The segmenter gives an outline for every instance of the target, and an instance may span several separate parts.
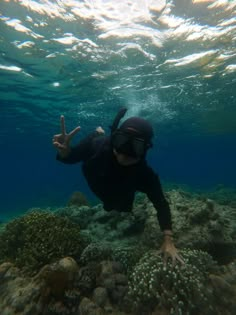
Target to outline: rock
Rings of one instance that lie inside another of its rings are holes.
[[[116,285],[115,280],[113,276],[109,276],[111,277],[104,279],[103,284],[104,287],[110,291],[111,291],[113,288],[114,290]]]
[[[94,220],[99,223],[103,224],[107,223],[111,220],[114,220],[114,217],[115,211],[107,212],[104,210],[102,210],[98,212],[94,215]]]
[[[85,195],[81,192],[77,191],[78,192],[75,192],[71,195],[69,200],[68,202],[68,206],[78,206],[76,207],[85,206],[89,206],[89,203]]]
[[[8,263],[5,263],[0,266],[0,269],[7,271],[1,274],[2,275],[0,283],[0,310],[1,315],[6,315],[21,314],[26,315],[30,314],[39,315],[42,310],[42,305],[39,301],[41,292],[44,292],[42,283],[38,283],[34,279],[25,277],[21,274],[20,270],[13,265]],[[34,311],[38,308],[39,312]]]
[[[101,278],[105,278],[113,274],[114,273],[113,270],[113,262],[109,261],[104,261],[99,265],[101,265],[101,269],[100,276]]]
[[[57,298],[62,298],[65,292],[65,290],[69,289],[74,279],[75,275],[78,271],[78,266],[74,259],[70,257],[66,257],[55,263],[50,265],[46,265],[45,268],[44,266],[39,274],[40,278],[44,279],[47,285],[50,289],[52,295]]]
[[[123,299],[127,293],[128,291],[128,286],[115,285],[115,286],[112,290],[108,290],[110,291],[109,297],[110,296],[112,303],[117,304],[119,304]]]
[[[233,289],[229,283],[220,276],[216,275],[210,275],[209,277],[217,295],[222,296],[222,292],[224,292],[224,295],[232,295],[233,293]]]
[[[128,280],[126,275],[120,273],[116,273],[114,276],[115,280],[115,282],[117,285],[121,285],[125,286],[128,285]]]
[[[62,270],[66,272],[71,275],[78,271],[78,266],[76,262],[73,258],[69,257],[66,257],[59,260],[58,265],[58,269]]]
[[[94,289],[96,286],[96,277],[98,270],[97,271],[98,268],[96,264],[92,263],[93,264],[88,264],[85,266],[79,269],[79,271],[77,275],[76,274],[75,284],[76,288],[78,288],[81,293],[81,294],[86,296],[92,293]]]
[[[92,301],[89,298],[85,297],[84,297],[81,302],[79,308],[79,314],[82,315],[103,315],[102,309],[99,307]]]
[[[112,261],[112,269],[114,273],[120,273],[124,272],[124,268],[122,264],[119,262],[114,261],[113,263]]]
[[[13,264],[9,262],[4,262],[6,263],[2,263],[0,266],[0,281],[4,276],[5,278],[5,275],[10,268],[11,270],[14,266]]]
[[[206,204],[208,208],[210,211],[214,211],[215,205],[214,201],[210,199],[207,199],[206,202]]]
[[[101,307],[103,307],[107,304],[108,300],[108,296],[106,288],[100,287],[98,287],[94,290],[93,295],[93,299],[96,304]]]

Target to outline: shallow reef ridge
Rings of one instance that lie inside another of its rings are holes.
[[[21,216],[5,224],[0,231],[0,315],[9,315],[146,315],[232,315],[236,313],[236,259],[235,250],[236,228],[232,215],[235,209],[227,205],[217,204],[214,200],[198,196],[179,190],[172,190],[166,194],[173,214],[175,241],[185,262],[184,266],[169,262],[165,265],[158,251],[162,238],[157,221],[154,208],[144,195],[138,194],[132,213],[105,212],[100,204],[94,207],[73,205],[55,210],[32,209]],[[219,252],[225,246],[226,250]]]

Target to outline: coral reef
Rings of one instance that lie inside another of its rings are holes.
[[[68,218],[72,221],[77,223],[85,233],[88,232],[90,238],[92,242],[97,242],[97,240],[101,240],[105,242],[133,244],[137,243],[137,239],[141,237],[140,233],[140,229],[136,229],[137,225],[141,225],[137,221],[133,213],[121,212],[113,211],[107,212],[103,209],[101,205],[98,205],[90,208],[85,206],[79,207],[67,207],[58,209],[55,213],[61,216]]]
[[[66,218],[63,218],[48,211],[43,211],[35,210],[15,219],[7,224],[4,230],[0,235],[0,251],[1,253],[0,262],[8,261],[13,262],[19,267],[24,268],[25,271],[32,272],[39,270],[39,268],[58,259],[69,255],[73,257],[79,257],[85,245],[85,241],[81,236],[79,227]]]
[[[114,261],[119,263],[123,266],[123,270],[127,273],[129,273],[138,261],[143,254],[147,251],[147,247],[141,246],[132,246],[118,245],[106,242],[96,243],[92,242],[83,251],[80,257],[79,263],[83,265],[93,262],[100,262],[109,260]]]
[[[69,200],[67,204],[70,208],[70,206],[75,206],[79,207],[84,206],[89,206],[89,203],[85,195],[82,193],[78,191],[75,192],[71,195]]]
[[[7,223],[0,222],[0,234],[3,230],[4,231],[6,224]]]
[[[128,289],[128,279],[126,275],[124,274],[124,270],[122,265],[116,262],[108,261],[104,261],[100,263],[100,268],[101,268],[97,278],[97,283],[98,287],[100,287],[105,288],[108,296],[109,297],[108,304],[118,305],[122,302],[124,297],[127,293]]]
[[[199,193],[201,197],[206,199],[210,198],[214,200],[218,203],[222,205],[228,205],[228,206],[236,208],[236,189],[232,187],[227,187],[221,184],[222,185],[219,185],[213,189],[206,191],[199,192]]]
[[[70,257],[66,257],[50,265],[45,265],[40,271],[37,276],[37,278],[43,279],[45,283],[48,288],[50,288],[51,293],[55,298],[59,299],[63,297],[65,293],[65,291],[70,289],[78,271],[78,266],[75,260]]]
[[[135,267],[130,278],[129,287],[129,299],[134,303],[137,314],[146,314],[156,307],[168,310],[170,314],[196,314],[209,314],[213,309],[213,305],[209,305],[212,296],[211,292],[207,290],[206,286],[208,273],[213,270],[216,266],[211,257],[206,253],[198,251],[184,250],[180,252],[185,261],[185,265],[181,266],[177,264],[173,267],[169,262],[166,267],[157,251],[150,251],[143,256]]]
[[[143,246],[118,246],[113,248],[112,257],[113,260],[118,262],[121,263],[126,273],[129,274],[132,270],[135,265],[139,260],[142,255],[146,252],[147,248]]]
[[[112,249],[110,244],[108,243],[100,242],[92,242],[94,243],[90,243],[83,251],[80,258],[80,263],[84,265],[87,263],[92,262],[100,262],[104,260],[108,260],[111,259],[112,255]]]
[[[122,267],[117,263],[109,261],[105,261],[97,264],[89,264],[81,268],[72,257],[66,257],[51,264],[44,266],[38,273],[33,276],[22,274],[21,270],[11,263],[4,263],[0,265],[0,311],[1,315],[11,315],[15,314],[22,315],[30,314],[39,315],[93,315],[97,314],[104,315],[108,314],[115,315],[127,315],[118,310],[116,306],[121,302],[127,292],[127,278],[122,272]]]
[[[81,207],[75,206],[68,206],[66,207],[57,209],[55,213],[63,217],[68,218],[73,222],[77,223],[80,227],[81,229],[85,229],[88,225],[89,224],[91,219],[94,215],[96,211],[96,208],[91,208],[87,206],[79,206]]]
[[[215,259],[222,263],[229,262],[236,256],[236,226],[234,218],[235,209],[228,206],[217,204],[214,200],[208,199],[202,199],[201,197],[193,198],[191,194],[181,191],[174,190],[168,193],[167,197],[169,200],[172,212],[173,220],[173,224],[177,242],[176,242],[179,247],[184,247],[200,249],[207,251],[214,256]]]
[[[234,218],[235,209],[227,205],[220,205],[211,199],[181,190],[172,190],[166,194],[172,211],[175,243],[180,248],[189,248],[181,251],[186,265],[172,265],[170,261],[165,266],[157,249],[161,245],[162,235],[157,221],[156,210],[144,194],[138,194],[132,213],[105,212],[101,205],[93,207],[72,205],[53,211],[36,209],[4,225],[0,232],[0,289],[0,315],[7,315],[97,315],[223,315],[232,315],[236,313],[236,253],[235,249],[236,229]],[[220,262],[221,266],[214,262],[209,253]]]
[[[0,277],[1,281],[0,286],[0,307],[1,315],[25,314],[44,315],[60,315],[73,314],[72,310],[74,306],[71,302],[73,298],[70,292],[72,288],[75,276],[78,271],[78,264],[70,257],[66,257],[50,265],[44,266],[33,278],[22,274],[21,270],[13,265],[12,263],[3,263],[0,267]],[[77,309],[80,300],[76,299],[76,303]]]
[[[230,262],[236,255],[236,226],[234,218],[235,208],[225,205],[218,204],[213,200],[205,198],[196,194],[180,190],[173,190],[165,194],[169,201],[173,218],[173,225],[176,245],[179,247],[184,247],[200,249],[207,251],[211,254],[221,263]],[[99,205],[91,208],[87,207],[69,207],[57,210],[58,214],[69,218],[73,221],[78,223],[85,233],[87,233],[93,242],[100,240],[123,246],[134,246],[138,244],[150,248],[160,246],[162,241],[162,234],[160,230],[156,215],[156,211],[151,203],[144,194],[138,194],[134,206],[133,213],[120,213],[115,211],[107,212]]]

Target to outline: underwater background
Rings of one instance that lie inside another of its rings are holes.
[[[229,315],[236,314],[236,102],[236,0],[14,0],[0,0],[0,250],[0,315]],[[52,144],[53,135],[60,133],[60,116],[64,115],[68,133],[80,124],[82,130],[73,138],[74,144],[101,125],[108,135],[114,118],[121,106],[129,108],[124,118],[139,116],[149,120],[155,130],[154,147],[148,152],[147,161],[159,174],[172,215],[173,235],[163,241],[163,234],[158,223],[156,210],[146,195],[137,192],[132,212],[105,211],[102,205],[90,191],[78,165],[65,165],[56,161],[56,151]],[[164,261],[159,249],[168,243],[175,245],[185,264]]]
[[[52,145],[52,136],[60,131],[60,115],[64,114],[68,132],[80,124],[82,130],[76,138],[76,142],[100,125],[109,133],[109,128],[118,109],[123,106],[129,108],[126,117],[136,115],[149,119],[155,130],[154,148],[149,152],[148,159],[153,167],[159,172],[163,185],[185,185],[194,190],[215,189],[219,186],[236,187],[236,148],[235,144],[236,126],[236,92],[235,1],[217,0],[130,1],[126,0],[68,1],[12,1],[2,0],[0,4],[0,115],[1,119],[0,136],[0,169],[1,179],[0,202],[0,219],[4,220],[31,207],[63,205],[73,191],[80,191],[96,202],[81,174],[79,165],[65,166],[55,160],[55,150]]]

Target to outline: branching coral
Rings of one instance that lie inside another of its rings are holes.
[[[129,285],[129,298],[134,301],[137,308],[146,310],[147,312],[157,306],[167,309],[172,314],[195,314],[198,310],[198,314],[202,314],[202,309],[209,310],[213,307],[209,304],[211,292],[206,289],[207,278],[207,274],[211,268],[215,266],[214,262],[211,257],[205,252],[193,250],[184,250],[181,253],[185,261],[185,265],[181,267],[178,265],[172,266],[170,262],[168,262],[167,266],[164,266],[162,259],[157,251],[150,251],[143,256],[135,267],[131,275]]]
[[[43,211],[35,210],[8,223],[4,231],[0,235],[0,251],[1,253],[0,262],[7,261],[13,261],[17,266],[22,267],[28,271],[36,271],[42,266],[65,256],[70,256],[75,258],[79,257],[85,245],[80,233],[78,225],[73,223],[67,219],[56,215],[48,211]]]
[[[112,251],[111,246],[107,245],[109,244],[103,243],[93,242],[95,243],[90,243],[83,251],[80,258],[80,263],[85,264],[89,262],[99,262],[103,260],[110,260]]]
[[[95,212],[95,209],[84,205],[82,206],[71,205],[66,207],[57,209],[56,214],[60,216],[65,217],[78,224],[79,224],[80,228],[83,229],[87,228],[87,226],[90,222],[92,217]]]
[[[131,271],[135,265],[139,260],[146,250],[147,249],[143,247],[131,246],[121,246],[113,249],[112,258],[113,260],[118,262],[122,264],[122,265],[128,273],[131,272]]]

